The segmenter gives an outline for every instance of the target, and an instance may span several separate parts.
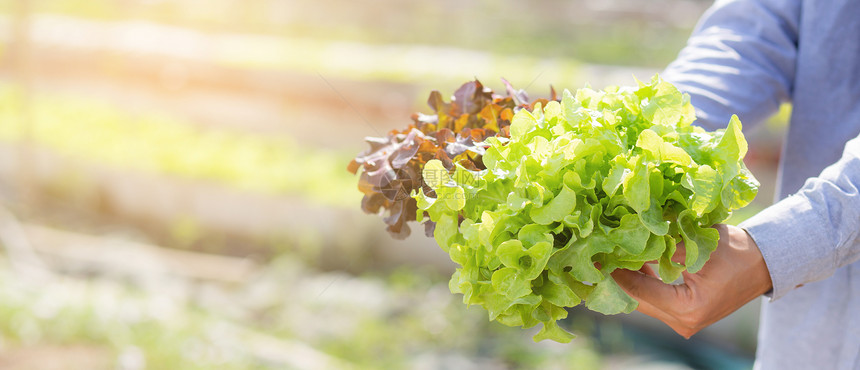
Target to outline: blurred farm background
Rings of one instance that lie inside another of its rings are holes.
[[[550,84],[558,89],[633,83],[632,75],[648,79],[674,58],[709,2],[692,0],[458,1],[414,2],[325,0],[3,0],[0,4],[0,298],[0,367],[5,369],[384,368],[446,369],[569,368],[750,368],[754,351],[758,304],[753,303],[687,342],[645,316],[604,317],[576,309],[565,323],[580,336],[569,345],[531,342],[532,332],[488,322],[481,308],[467,308],[446,287],[453,265],[432,240],[416,232],[404,242],[389,238],[379,217],[361,214],[357,179],[345,170],[350,158],[367,146],[361,139],[407,125],[412,112],[427,111],[425,98],[435,88],[447,96],[462,83],[476,77],[495,90],[503,90],[500,76],[535,96],[547,96]],[[770,203],[787,107],[777,117],[746,132],[751,149],[746,162],[763,184],[756,203],[731,220],[738,221]]]

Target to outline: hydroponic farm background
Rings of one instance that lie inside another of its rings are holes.
[[[502,76],[534,97],[549,97],[550,84],[558,90],[634,83],[633,76],[647,80],[675,57],[710,0],[453,1],[235,0],[3,0],[0,4],[0,340],[0,369],[336,369],[340,368],[421,369],[623,369],[750,368],[755,349],[758,306],[755,302],[686,341],[655,320],[636,313],[609,317],[576,308],[562,324],[579,336],[568,344],[531,341],[538,328],[523,330],[488,321],[484,309],[466,306],[447,287],[454,266],[447,254],[415,226],[406,241],[389,237],[380,218],[362,213],[356,177],[345,170],[350,160],[368,145],[361,139],[407,126],[413,112],[430,112],[426,99],[431,90],[440,90],[446,100],[460,84],[475,78],[494,90],[505,91]],[[775,118],[746,132],[750,150],[745,163],[763,184],[756,201],[729,220],[735,224],[770,203],[788,106]]]

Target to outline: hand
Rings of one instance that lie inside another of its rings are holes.
[[[718,246],[702,269],[694,274],[683,272],[684,283],[679,285],[666,284],[646,265],[641,271],[616,270],[612,275],[618,284],[629,294],[639,302],[638,311],[661,320],[683,337],[688,338],[704,328],[730,314],[755,298],[769,291],[772,287],[770,276],[761,253],[753,240],[742,228],[720,224],[713,227],[719,231],[720,237]],[[679,244],[679,251],[672,260],[683,262],[684,256],[682,244]]]

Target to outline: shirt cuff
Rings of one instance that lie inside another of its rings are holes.
[[[767,294],[771,301],[778,299],[803,284],[818,279],[822,272],[835,270],[834,256],[828,245],[830,238],[824,234],[825,226],[819,214],[814,211],[808,198],[801,195],[792,195],[773,205],[738,225],[751,236],[761,252],[769,272],[773,285],[772,291]]]

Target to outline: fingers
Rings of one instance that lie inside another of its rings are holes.
[[[638,270],[640,272],[646,275],[659,279],[659,276],[648,263],[644,264],[643,264],[642,268]]]
[[[663,311],[669,311],[688,296],[687,286],[682,284],[680,285],[670,285],[663,282],[657,277],[644,274],[637,271],[632,271],[620,269],[611,274],[618,284],[629,294],[638,300],[648,302],[657,309]]]
[[[637,310],[647,315],[661,320],[681,335],[688,338],[698,330],[691,330],[689,325],[678,318],[678,314],[674,314],[677,308],[687,306],[691,295],[688,285],[670,285],[663,282],[657,277],[647,273],[619,269],[612,273],[612,277],[630,295],[640,303]]]
[[[676,244],[676,250],[671,259],[671,261],[678,263],[683,264],[685,263],[686,255],[686,251],[685,246],[683,242]]]
[[[743,229],[718,225],[717,229],[720,233],[720,243],[701,270],[694,274],[684,271],[682,275],[685,281],[678,285],[666,285],[655,276],[650,266],[645,266],[639,271],[617,270],[611,274],[619,286],[639,302],[638,311],[661,320],[681,335],[688,338],[703,328],[721,319],[772,287],[770,275],[763,257],[751,237]],[[678,243],[671,260],[683,263],[686,257],[686,252],[683,243]]]

